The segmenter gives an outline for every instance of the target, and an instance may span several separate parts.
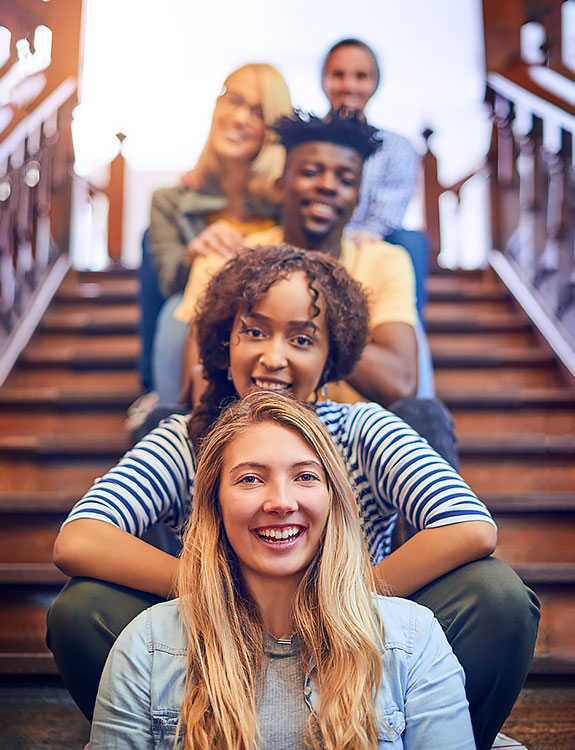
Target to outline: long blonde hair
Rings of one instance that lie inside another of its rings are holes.
[[[230,73],[224,82],[224,90],[236,74],[246,71],[253,72],[256,77],[259,92],[265,130],[263,145],[252,163],[248,183],[248,192],[257,197],[273,200],[273,190],[276,180],[282,175],[285,159],[285,152],[271,127],[280,116],[292,114],[293,110],[289,90],[284,78],[274,66],[264,63],[249,63]],[[211,176],[217,178],[218,167],[216,158],[211,145],[211,129],[210,134],[197,162],[194,169],[201,177],[207,178]]]
[[[235,554],[226,537],[219,504],[219,485],[225,450],[239,432],[259,423],[273,422],[296,432],[313,448],[325,469],[330,497],[330,510],[318,552],[300,582],[292,607],[292,623],[302,642],[302,658],[305,671],[318,685],[319,703],[308,722],[307,744],[315,750],[370,750],[378,746],[374,700],[381,678],[382,630],[371,595],[374,584],[360,525],[355,498],[336,446],[309,406],[275,394],[257,393],[235,403],[220,416],[203,444],[195,482],[193,509],[185,532],[178,584],[182,617],[188,640],[187,677],[180,718],[183,735],[183,747],[189,750],[252,750],[259,737],[256,709],[256,684],[263,661],[262,625],[257,607],[244,587]]]

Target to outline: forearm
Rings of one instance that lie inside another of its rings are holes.
[[[361,358],[351,375],[347,378],[347,382],[367,399],[379,403],[384,406],[388,406],[397,400],[415,395],[417,388],[417,368],[416,357],[406,357],[370,342],[365,348]]]
[[[169,598],[173,593],[178,570],[179,560],[136,537],[106,522],[89,519],[78,519],[67,524],[60,532],[56,540],[54,550],[54,564],[67,575],[94,578],[107,581]]]
[[[441,527],[421,530],[374,567],[375,582],[382,584],[381,592],[385,593],[388,587],[393,595],[406,597],[442,575],[468,562],[488,556],[495,548],[497,536],[495,527],[486,521],[469,521]]]

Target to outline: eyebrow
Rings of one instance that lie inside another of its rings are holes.
[[[307,320],[291,320],[287,322],[291,326],[295,326],[306,327],[310,328],[315,331],[319,330],[317,325],[313,321]],[[256,312],[250,312],[242,315],[241,319],[253,318],[266,321],[270,321],[272,319],[270,317]]]
[[[245,469],[254,469],[265,470],[269,468],[269,465],[260,463],[259,462],[245,461],[237,464],[230,468],[229,472],[232,473]],[[317,470],[324,471],[323,465],[318,460],[313,459],[296,462],[290,466],[293,468],[315,467]]]

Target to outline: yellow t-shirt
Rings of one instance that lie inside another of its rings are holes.
[[[415,326],[417,316],[415,297],[415,277],[410,257],[403,247],[380,241],[371,241],[358,246],[345,236],[342,241],[340,261],[353,278],[360,282],[367,289],[370,305],[370,326],[371,330],[384,323],[399,322]],[[214,253],[208,256],[198,257],[193,264],[181,304],[174,313],[177,318],[186,322],[192,317],[195,305],[210,279],[223,265],[226,259]],[[269,229],[251,234],[246,238],[246,247],[255,247],[259,245],[279,245],[285,241],[282,227],[275,226]],[[362,399],[361,395],[344,381],[329,384],[327,397],[342,403],[353,403]]]

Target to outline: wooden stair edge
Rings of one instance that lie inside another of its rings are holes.
[[[532,388],[516,389],[506,392],[485,392],[463,391],[459,393],[447,392],[443,393],[439,390],[437,397],[445,403],[449,409],[475,409],[479,410],[510,409],[516,410],[540,408],[554,408],[575,407],[575,389],[557,387],[559,388]]]
[[[550,676],[569,675],[575,676],[575,656],[568,655],[540,654],[535,654],[529,669],[529,675],[546,675]]]
[[[0,674],[9,675],[24,674],[29,675],[58,674],[58,670],[52,654],[47,651],[45,652],[26,652],[18,653],[0,652]]]
[[[0,562],[0,585],[49,585],[53,584],[62,585],[70,578],[63,573],[51,562]]]
[[[575,583],[575,563],[570,562],[556,563],[546,563],[539,562],[535,563],[513,563],[511,566],[523,581],[526,584],[530,586],[535,585],[555,584],[562,585]]]
[[[483,494],[481,499],[487,506],[492,513],[512,514],[559,513],[568,513],[575,512],[575,494],[549,493],[527,493],[514,496],[491,496]]]

